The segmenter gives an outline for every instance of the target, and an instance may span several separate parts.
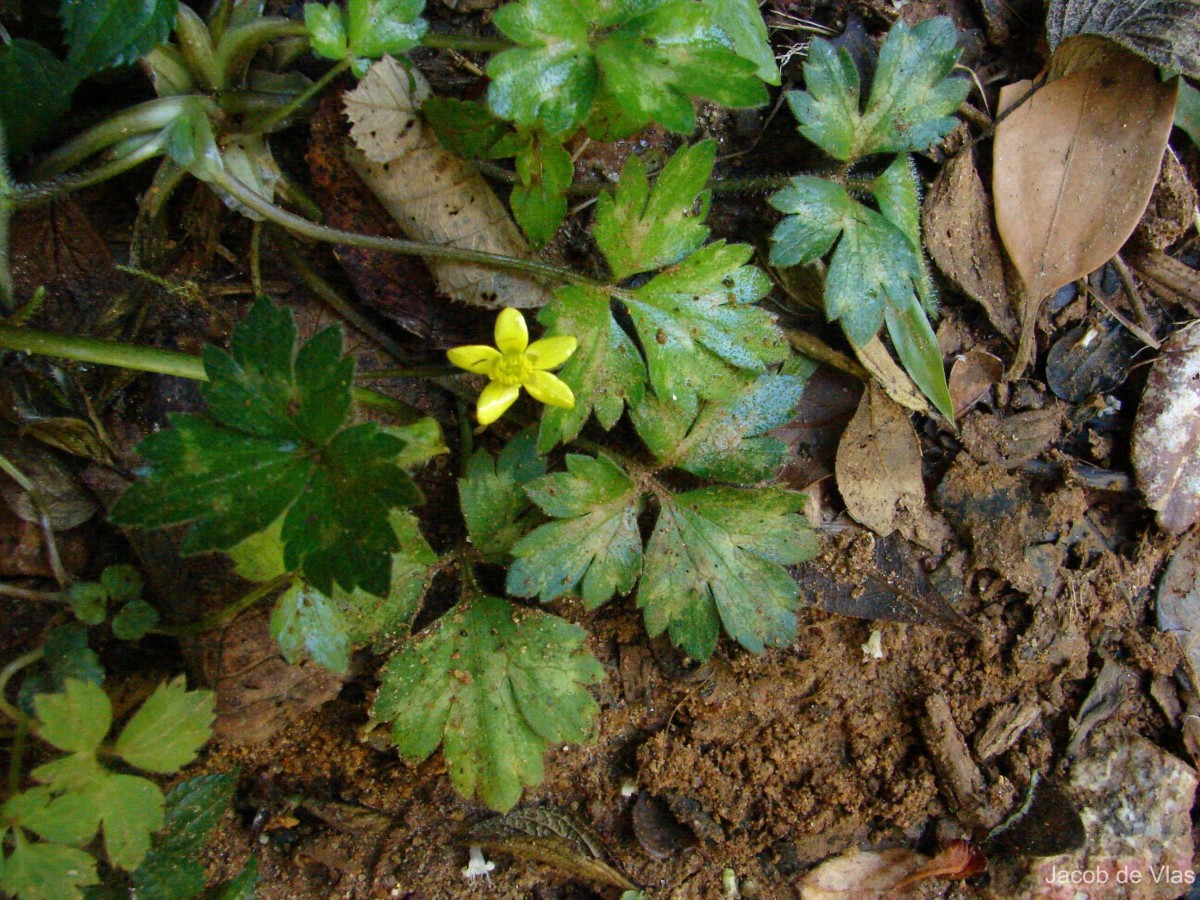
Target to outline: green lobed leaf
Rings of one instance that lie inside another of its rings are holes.
[[[215,693],[207,690],[187,691],[184,676],[178,676],[170,681],[160,684],[124,727],[115,745],[114,751],[130,764],[147,771],[164,774],[174,773],[194,760],[211,735],[211,725],[214,719]]]
[[[675,132],[689,134],[696,125],[691,97],[703,98],[735,109],[765,105],[768,93],[756,74],[757,65],[741,57],[728,45],[711,8],[685,0],[663,0],[647,3],[627,3],[638,12],[594,48],[605,91],[625,113],[625,127],[637,130],[654,121]]]
[[[130,871],[135,870],[145,857],[150,847],[151,835],[162,827],[164,819],[162,793],[156,785],[143,777],[106,773],[106,777],[98,781],[89,792],[102,821],[106,854],[111,865]]]
[[[738,385],[735,370],[764,371],[767,365],[781,362],[788,354],[785,341],[771,314],[753,304],[770,290],[770,282],[762,271],[746,264],[753,252],[747,245],[729,245],[720,241],[707,245],[636,290],[621,295],[637,330],[656,396],[677,405],[688,414],[695,414],[700,398],[722,400]]]
[[[903,233],[880,214],[856,203],[850,215],[846,217],[844,232],[836,248],[826,277],[825,292],[826,314],[831,321],[839,321],[850,340],[858,347],[873,338],[883,324],[885,311],[890,306],[902,309],[908,297],[915,297],[916,286],[922,277],[921,263]]]
[[[394,464],[405,470],[410,470],[420,467],[436,456],[450,453],[449,448],[445,445],[443,433],[440,424],[431,417],[423,417],[409,424],[398,426],[385,426],[380,430],[403,441],[405,446],[398,456],[393,460]]]
[[[543,776],[542,755],[549,744],[589,739],[599,707],[585,688],[603,679],[603,669],[585,647],[586,631],[561,619],[532,610],[517,609],[502,599],[482,595],[460,604],[390,659],[385,667],[372,714],[377,721],[393,721],[393,741],[403,756],[415,760],[425,759],[441,744],[454,786],[465,797],[477,796],[491,808],[505,812],[516,804],[524,787],[538,784]]]
[[[112,723],[112,709],[108,697],[100,687],[91,682],[68,677],[62,693],[38,695],[34,700],[39,736],[61,750],[71,752],[92,753],[100,746]]]
[[[551,0],[521,0],[501,7],[494,16],[497,27],[518,46],[495,55],[489,63],[488,103],[495,113],[524,129],[539,126],[552,135],[572,131],[598,112],[609,138],[630,134],[653,121],[682,134],[692,131],[695,121],[691,98],[698,97],[737,107],[765,104],[767,93],[756,75],[757,64],[740,57],[715,21],[712,8],[684,0],[625,0],[614,2]]]
[[[134,567],[126,564],[107,566],[101,574],[100,583],[107,593],[108,598],[115,604],[121,604],[141,597],[144,585],[142,577]]]
[[[859,77],[849,53],[820,38],[813,39],[805,66],[805,90],[788,92],[788,100],[803,135],[833,157],[847,162],[878,153],[902,153],[923,151],[949,133],[956,123],[953,115],[965,98],[970,86],[966,79],[949,77],[958,59],[954,26],[948,18],[938,16],[910,28],[903,20],[895,25],[884,40],[865,109],[861,109]]]
[[[397,463],[403,456],[407,441],[368,423],[344,428],[349,412],[353,359],[341,356],[341,329],[328,328],[294,351],[295,329],[290,312],[261,299],[235,331],[229,354],[209,347],[205,355],[210,416],[172,416],[172,429],[149,436],[138,448],[151,465],[146,477],[129,488],[113,508],[112,518],[117,524],[157,527],[190,524],[181,546],[188,553],[230,548],[267,528],[286,513],[282,528],[286,570],[302,569],[305,579],[329,596],[335,583],[350,591],[357,586],[383,597],[388,592],[389,554],[399,547],[387,519],[390,508],[420,502],[420,492]]]
[[[3,859],[3,864],[0,868],[0,887],[8,894],[23,900],[75,900],[84,896],[80,888],[99,883],[95,860],[85,851],[72,847],[49,843],[29,842],[18,830],[13,835],[13,852]]]
[[[512,544],[534,525],[526,514],[531,504],[522,486],[545,473],[545,460],[538,456],[535,431],[527,428],[512,439],[494,462],[486,450],[478,449],[469,461],[463,478],[458,479],[460,503],[472,544],[489,562],[504,562]]]
[[[705,189],[715,158],[715,142],[709,140],[679,150],[664,167],[651,191],[640,158],[632,155],[623,169],[615,194],[604,193],[598,197],[593,235],[616,279],[620,280],[637,273],[653,270],[677,262],[700,247],[708,237],[709,230],[705,224],[712,193]]]
[[[594,458],[570,454],[566,458],[567,472],[548,475],[526,484],[526,493],[543,511],[557,520],[543,525],[517,542],[510,551],[515,558],[508,571],[507,590],[511,594],[549,601],[578,587],[587,608],[596,608],[616,593],[627,594],[633,589],[641,570],[642,543],[637,521],[642,508],[641,495],[636,483],[614,462],[604,455]]]
[[[165,42],[176,16],[177,0],[61,0],[59,10],[68,49],[67,63],[81,78],[111,67],[130,63]]]
[[[15,159],[21,157],[49,135],[54,126],[64,118],[70,106],[71,97],[78,80],[74,73],[41,45],[23,38],[0,47],[0,122],[3,126],[8,158]]]
[[[803,391],[803,380],[792,376],[765,374],[755,379],[747,378],[740,390],[722,402],[703,405],[693,421],[676,407],[649,396],[634,412],[633,420],[639,434],[664,465],[675,466],[709,479],[744,484],[757,482],[771,477],[787,457],[787,445],[766,433],[785,424],[791,419]]]
[[[713,10],[714,22],[731,37],[736,54],[756,64],[756,76],[767,84],[780,85],[781,75],[768,36],[767,28],[756,0],[704,0]]]
[[[348,52],[348,40],[343,12],[340,6],[333,4],[306,3],[303,8],[304,22],[308,32],[311,49],[317,56],[336,61],[344,60]]]
[[[161,620],[157,609],[145,601],[139,598],[130,601],[123,606],[114,617],[111,626],[115,636],[121,640],[132,641],[139,640],[156,627]]]
[[[547,453],[559,442],[567,443],[578,436],[593,410],[602,427],[608,430],[616,424],[626,405],[636,406],[642,399],[647,376],[644,361],[630,337],[612,316],[609,295],[604,289],[581,286],[566,286],[556,290],[553,301],[539,313],[538,320],[546,327],[546,336],[571,335],[578,339],[578,348],[556,375],[574,391],[575,405],[570,409],[547,407],[541,419],[537,448],[540,453]]]
[[[818,546],[801,514],[805,496],[775,488],[748,490],[713,486],[665,499],[655,529],[646,548],[642,579],[638,591],[638,606],[643,609],[647,630],[652,637],[665,632],[694,659],[706,659],[713,653],[721,627],[742,646],[758,654],[766,646],[785,646],[794,639],[798,587],[783,566],[801,562],[814,556]]]
[[[770,204],[787,215],[775,228],[771,236],[770,263],[782,267],[802,265],[819,259],[829,252],[853,212],[855,202],[842,186],[826,179],[809,176],[792,177],[788,186],[770,197]]]
[[[531,135],[531,139],[516,156],[515,162],[519,183],[514,186],[510,199],[514,216],[526,236],[533,245],[539,247],[549,241],[567,216],[566,192],[573,180],[574,168],[570,153],[563,147],[562,143],[540,134]]]
[[[428,30],[428,24],[420,16],[424,9],[425,0],[349,0],[347,13],[349,48],[357,57],[373,60],[379,59],[385,55],[399,56],[419,43],[421,38]]]
[[[297,664],[305,655],[318,664],[333,671],[344,673],[348,667],[350,651],[349,626],[342,609],[328,597],[315,588],[302,582],[296,582],[277,599],[270,621],[270,633],[279,645],[282,654],[289,664]]]
[[[493,112],[523,128],[541,127],[549,133],[563,133],[578,127],[585,119],[592,105],[598,81],[598,68],[589,44],[589,12],[595,12],[596,2],[571,3],[560,0],[521,0],[502,6],[495,14],[494,22],[501,32],[519,46],[494,55],[488,65],[488,103]]]
[[[95,836],[99,820],[91,814],[91,805],[86,797],[73,793],[56,795],[50,787],[36,786],[12,797],[3,805],[3,814],[5,821],[33,832],[49,842],[79,846],[88,843]]]

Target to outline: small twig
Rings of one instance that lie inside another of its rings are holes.
[[[1153,327],[1146,307],[1133,279],[1131,271],[1119,253],[1112,258],[1112,264],[1138,318],[1139,323],[1147,330]]]
[[[1092,289],[1085,279],[1080,279],[1084,291],[1095,300],[1124,327],[1144,343],[1156,350],[1160,349],[1161,343],[1145,330],[1130,320],[1123,314],[1104,299],[1099,292]]]
[[[262,224],[261,220],[255,220],[252,227],[250,244],[249,272],[251,285],[255,296],[264,296],[263,283],[261,271],[261,254]]]

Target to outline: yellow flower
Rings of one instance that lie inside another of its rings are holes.
[[[450,349],[447,353],[450,363],[473,373],[487,375],[491,380],[481,393],[477,405],[477,416],[481,425],[488,425],[495,421],[515,402],[522,386],[537,400],[548,405],[566,408],[574,407],[574,396],[569,386],[548,371],[564,364],[578,346],[574,336],[558,336],[541,339],[529,344],[526,322],[520,310],[506,307],[497,317],[494,334],[496,346],[472,345]]]

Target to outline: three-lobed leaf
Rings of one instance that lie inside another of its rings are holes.
[[[419,17],[424,8],[424,0],[349,0],[346,11],[336,4],[306,3],[304,9],[304,19],[314,53],[324,58],[339,61],[350,58],[353,71],[359,77],[364,76],[369,61],[379,59],[386,55],[398,56],[417,45],[428,28],[427,22]]]
[[[385,667],[372,714],[378,721],[391,721],[394,743],[403,756],[416,760],[425,759],[441,744],[454,786],[465,797],[477,796],[491,808],[505,812],[516,804],[524,787],[538,784],[543,776],[542,755],[549,744],[587,740],[599,708],[585,687],[602,679],[604,670],[584,646],[586,632],[562,619],[530,610],[518,610],[504,600],[482,595],[466,600],[394,655]]]
[[[805,91],[790,91],[787,97],[803,135],[836,159],[850,162],[872,154],[923,151],[949,133],[956,121],[952,115],[964,101],[970,85],[966,79],[949,77],[958,59],[954,26],[946,17],[937,17],[910,27],[901,20],[892,28],[881,47],[871,90],[864,108],[861,104],[859,75],[849,53],[821,38],[813,39],[805,66]]]
[[[143,770],[163,774],[173,773],[193,761],[211,734],[211,725],[215,717],[215,694],[206,690],[188,691],[183,677],[179,676],[159,685],[124,727],[114,747],[115,752],[127,762]]]
[[[699,248],[710,233],[705,223],[711,197],[705,186],[711,173],[715,156],[715,141],[704,141],[676,153],[663,169],[651,191],[640,158],[632,156],[623,169],[615,194],[603,194],[598,198],[593,234],[615,278],[619,280],[638,273],[658,269],[678,261]]]
[[[795,582],[784,567],[810,559],[817,551],[817,541],[800,513],[805,497],[778,488],[747,490],[712,486],[665,499],[654,531],[647,545],[637,600],[651,637],[665,632],[694,659],[707,659],[714,651],[721,627],[742,646],[758,654],[766,646],[785,646],[793,640],[799,592]]]
[[[458,487],[461,506],[472,544],[489,562],[501,562],[506,559],[509,549],[533,525],[526,514],[531,504],[522,486],[545,474],[546,463],[537,453],[535,433],[530,429],[521,432],[508,443],[495,461],[484,449],[477,450],[468,463],[464,477],[459,479]]]
[[[567,472],[547,475],[528,484],[525,491],[543,511],[554,518],[517,542],[510,551],[515,559],[508,571],[507,590],[516,596],[537,597],[544,603],[578,588],[586,606],[595,608],[617,593],[626,594],[632,590],[641,570],[642,543],[637,522],[642,506],[640,490],[634,481],[608,457],[566,456]]]
[[[13,852],[5,857],[0,865],[0,887],[7,893],[22,900],[73,900],[84,897],[81,888],[100,883],[95,860],[85,851],[72,847],[49,843],[31,842],[18,829],[13,836]]]

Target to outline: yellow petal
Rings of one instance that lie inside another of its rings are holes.
[[[525,387],[534,398],[547,405],[565,408],[573,408],[575,401],[570,387],[554,375],[544,371],[535,371],[530,379],[525,383]]]
[[[477,417],[480,425],[488,425],[496,421],[512,405],[519,395],[519,387],[514,385],[503,385],[497,382],[493,382],[488,384],[480,394],[477,404]]]
[[[497,317],[494,334],[496,345],[502,353],[523,353],[528,345],[528,331],[524,317],[519,310],[512,308],[505,308]]]
[[[447,351],[447,356],[450,362],[454,365],[476,374],[490,375],[496,361],[501,358],[500,352],[493,347],[482,345],[467,345],[453,348]]]
[[[556,368],[566,362],[575,350],[577,346],[577,340],[573,335],[544,338],[534,342],[526,349],[526,354],[535,369],[547,370]]]

